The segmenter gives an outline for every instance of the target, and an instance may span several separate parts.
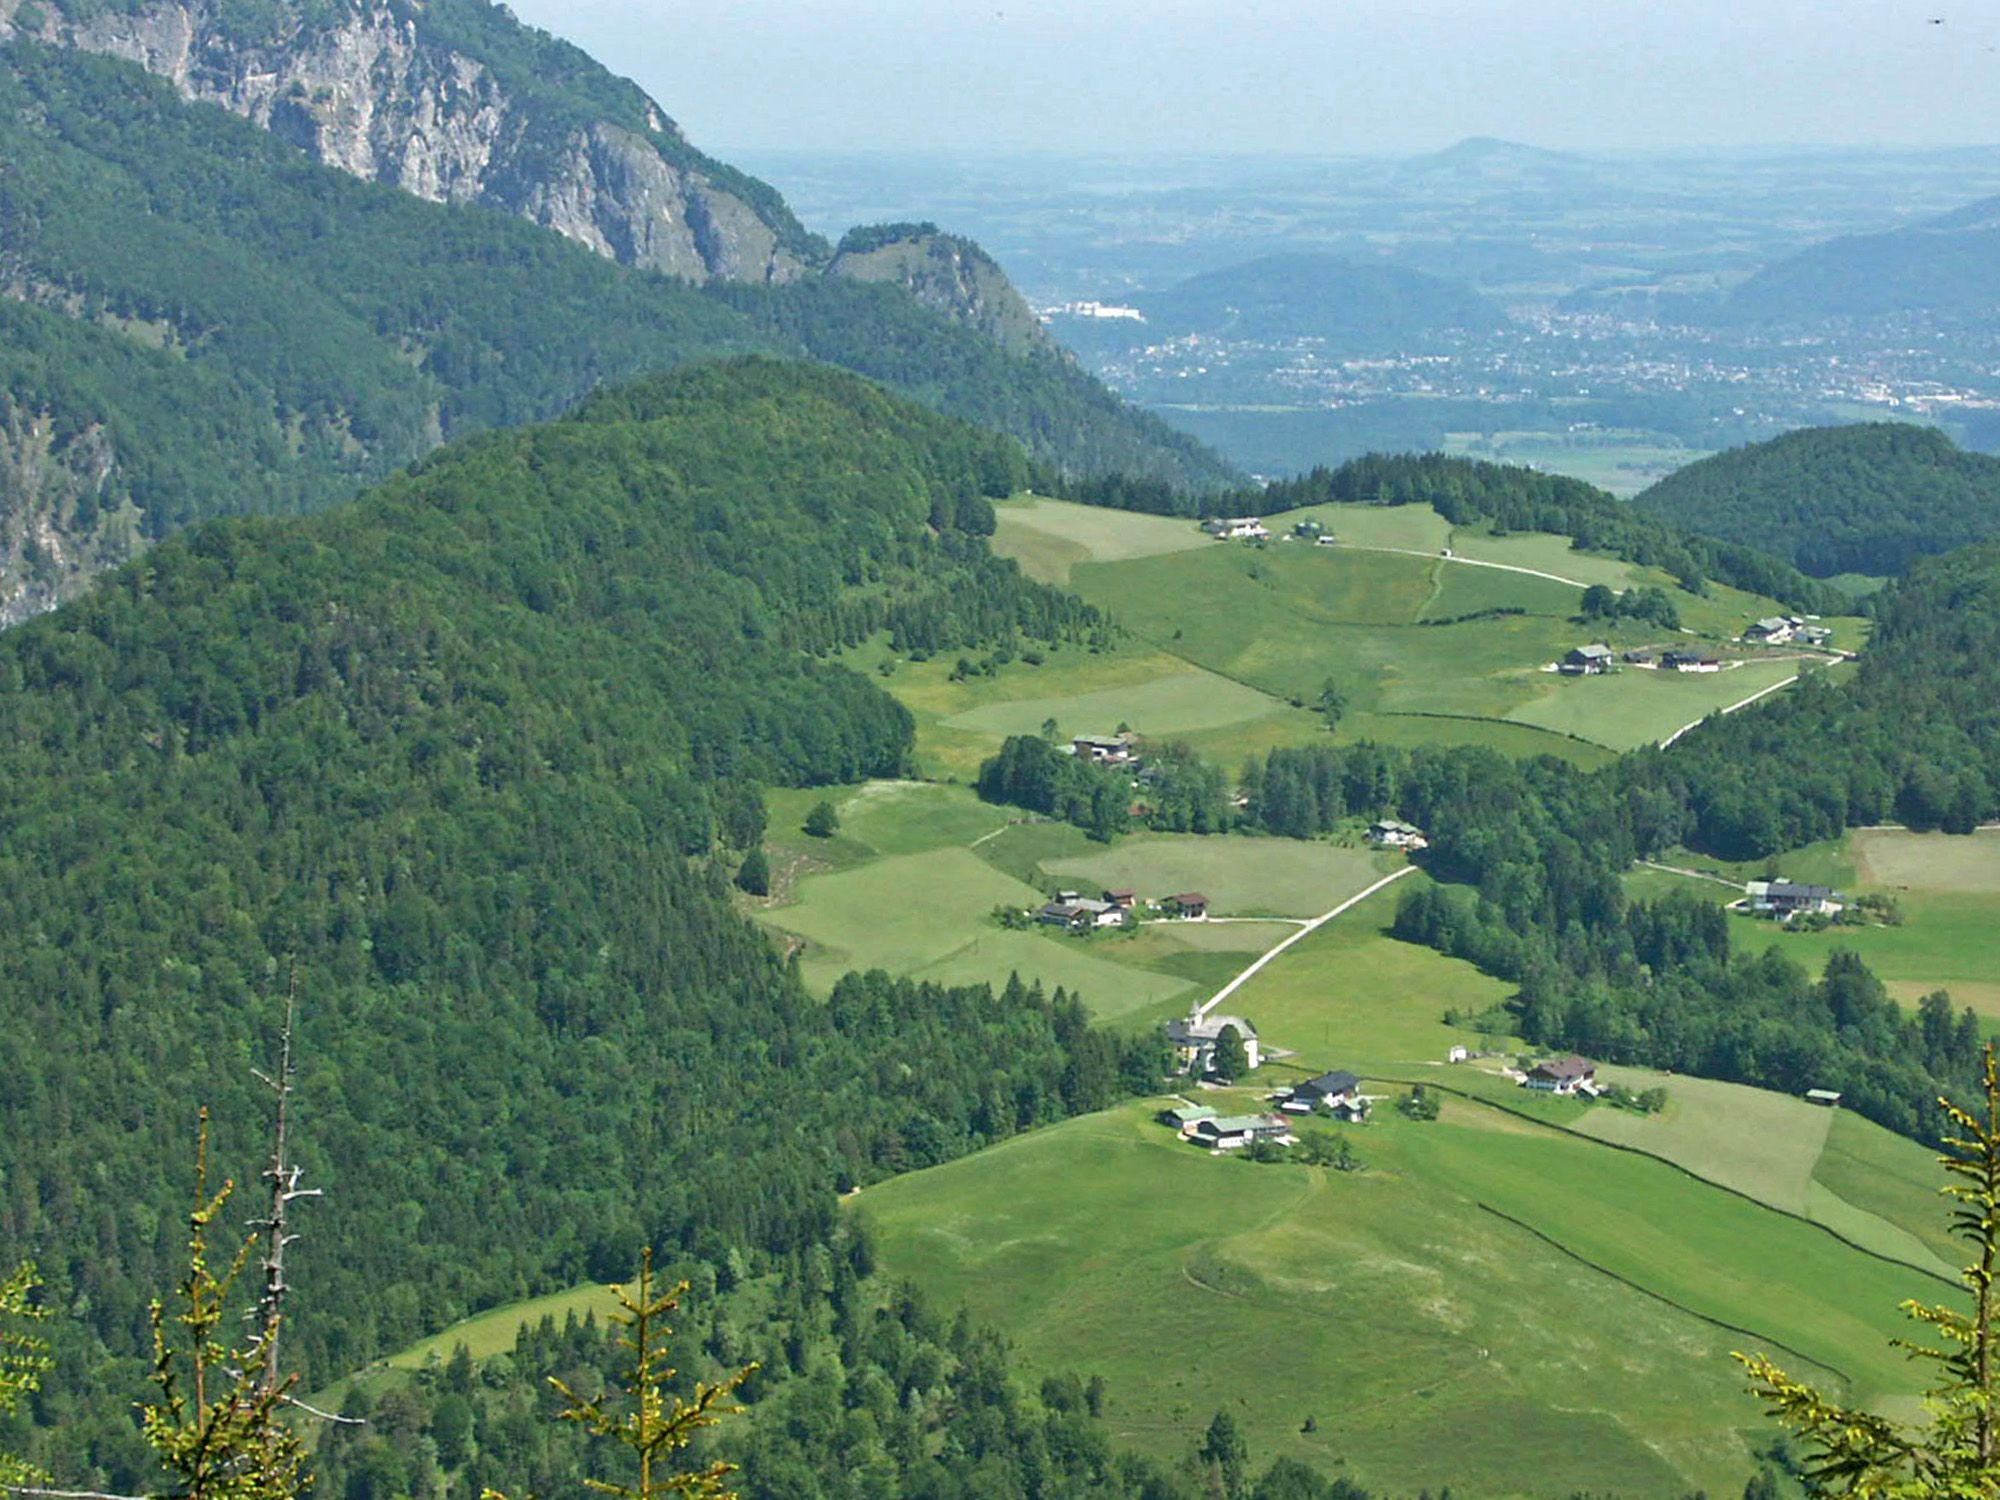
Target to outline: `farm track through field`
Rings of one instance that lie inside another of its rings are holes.
[[[1770,685],[1747,697],[1713,712],[1727,715],[1749,706],[1770,695],[1798,681],[1797,674]],[[1701,726],[1710,715],[1704,716],[1683,726],[1660,742],[1661,748],[1669,748],[1687,733]]]
[[[1299,929],[1262,954],[1199,1008],[1198,1014],[1205,1015],[1290,947],[1374,894],[1415,871],[1417,867],[1407,865],[1375,882],[1359,893],[1345,900],[1329,911],[1302,924]]]
[[[1469,566],[1482,567],[1540,578],[1580,589],[1588,586],[1583,582],[1537,569],[1453,555],[1449,556],[1413,549],[1340,543],[1347,550],[1398,554],[1428,559],[1438,563],[1459,563]]]
[[[1695,879],[1703,880],[1722,885],[1732,890],[1740,890],[1740,883],[1720,876],[1689,868],[1674,866],[1650,860],[1641,859],[1634,862],[1642,867]]]

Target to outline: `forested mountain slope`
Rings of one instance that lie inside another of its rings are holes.
[[[1764,268],[1738,287],[1721,304],[1714,316],[1728,324],[1768,324],[1920,314],[1984,323],[2000,316],[2000,199],[1986,199],[1922,224],[1871,234],[1846,236],[1823,242]]]
[[[15,937],[0,953],[10,1023],[0,1035],[0,1260],[36,1254],[65,1310],[63,1368],[45,1412],[65,1469],[127,1493],[144,1487],[127,1405],[141,1370],[145,1301],[173,1279],[197,1105],[215,1109],[220,1170],[247,1179],[264,1110],[248,1068],[266,1055],[294,963],[304,1001],[299,1147],[323,1203],[293,1257],[298,1309],[287,1339],[312,1385],[492,1301],[625,1272],[642,1242],[787,1254],[828,1234],[834,1190],[1105,1101],[1158,1063],[1098,1037],[1061,998],[854,979],[821,1004],[726,900],[727,872],[763,831],[759,781],[799,784],[898,774],[911,746],[908,712],[825,653],[880,629],[914,650],[1089,634],[1092,612],[989,556],[987,500],[1026,473],[1017,447],[816,367],[753,361],[701,368],[601,396],[574,420],[465,442],[358,502],[313,519],[220,521],[165,542],[67,608],[0,635],[0,913]]]
[[[0,317],[0,433],[46,429],[41,448],[8,438],[0,462],[11,478],[0,514],[0,618],[18,618],[76,588],[96,567],[194,520],[229,512],[287,513],[325,505],[459,434],[554,416],[599,383],[718,354],[757,350],[803,354],[854,367],[946,410],[1014,432],[1045,465],[1072,473],[1131,467],[1196,484],[1226,472],[1198,445],[1124,405],[1051,346],[1016,353],[893,287],[823,277],[768,289],[718,281],[705,291],[656,273],[619,267],[547,231],[480,207],[440,207],[318,165],[274,137],[208,106],[189,104],[130,65],[18,41],[0,49],[0,231],[6,246]]]
[[[2000,459],[1964,451],[1936,429],[1901,422],[1805,429],[1707,458],[1671,474],[1635,498],[1634,505],[1687,530],[1760,549],[1821,577],[1849,571],[1877,576],[1899,573],[1913,557],[1944,552],[2000,532]]]
[[[0,36],[22,36],[135,62],[169,81],[182,97],[230,109],[331,167],[438,202],[486,204],[543,225],[616,260],[690,279],[784,280],[811,272],[828,254],[769,186],[696,150],[654,101],[574,47],[520,23],[504,7],[471,0],[6,0],[0,4]]]

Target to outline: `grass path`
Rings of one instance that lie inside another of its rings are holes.
[[[1795,674],[1716,711],[1725,716],[1755,703],[1761,699],[1798,681],[1799,677]],[[1706,721],[1708,714],[1679,728],[1661,742],[1661,748],[1669,748],[1680,738]]]
[[[1359,893],[1345,900],[1327,912],[1302,924],[1299,928],[1256,959],[1199,1008],[1199,1014],[1205,1015],[1252,978],[1286,950],[1372,895],[1415,871],[1416,866],[1406,866],[1378,880]]]

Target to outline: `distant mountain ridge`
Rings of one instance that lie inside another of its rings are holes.
[[[1299,337],[1321,337],[1339,349],[1366,352],[1401,348],[1439,335],[1492,333],[1509,323],[1498,307],[1471,288],[1420,272],[1328,254],[1307,252],[1267,256],[1190,278],[1168,289],[1135,298],[1147,319],[1147,335],[1198,333],[1207,336],[1253,340],[1287,340]]]
[[[1921,223],[1875,233],[1839,237],[1813,246],[1762,269],[1733,290],[1713,315],[1725,323],[1771,324],[1826,319],[1930,314],[1954,318],[2000,319],[2000,197],[1990,197]]]
[[[1685,529],[1763,550],[1815,575],[1900,573],[1917,557],[1941,553],[2000,534],[2000,458],[1963,451],[1937,429],[1902,422],[1804,429],[1712,456],[1671,474],[1636,497],[1635,506]]]

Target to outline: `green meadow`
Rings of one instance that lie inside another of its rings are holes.
[[[1677,589],[1668,574],[1573,549],[1566,537],[1457,531],[1430,507],[1318,506],[1266,519],[1279,539],[1261,547],[1210,541],[1194,523],[1035,500],[1003,504],[996,548],[1042,576],[1057,577],[1056,540],[1062,580],[1119,622],[1125,639],[1090,665],[1055,660],[940,689],[928,663],[898,670],[890,685],[931,727],[924,747],[956,774],[970,774],[979,741],[1038,729],[1050,718],[1069,733],[1128,724],[1138,731],[1240,756],[1308,738],[1319,726],[1303,709],[1331,678],[1349,699],[1343,739],[1366,735],[1395,743],[1485,743],[1515,754],[1553,753],[1582,763],[1657,740],[1796,671],[1785,660],[1762,658],[1716,676],[1631,672],[1581,682],[1542,670],[1586,639],[1666,649],[1702,636],[1719,648],[1775,604],[1717,586],[1701,597]],[[1638,626],[1573,623],[1583,585],[1658,586],[1673,593],[1687,629],[1679,634]],[[1323,547],[1288,538],[1294,524],[1308,518],[1326,526],[1340,544]]]
[[[1014,558],[1029,576],[1051,583],[1066,584],[1075,562],[1116,561],[1213,545],[1213,541],[1189,521],[1079,505],[1031,496],[999,507],[993,550],[1000,555]]]
[[[1621,751],[1656,742],[1719,709],[1725,709],[1798,676],[1797,662],[1752,661],[1715,674],[1699,674],[1629,668],[1594,677],[1551,677],[1544,693],[1511,712],[1510,718],[1539,727],[1588,738]]]
[[[769,792],[767,845],[777,883],[771,899],[743,898],[743,908],[797,956],[807,985],[823,995],[847,972],[873,969],[949,984],[1004,984],[1010,974],[1073,991],[1103,1020],[1175,1011],[1219,988],[1260,954],[1296,931],[1296,921],[1147,922],[1132,930],[1075,935],[1044,928],[1008,930],[995,919],[995,909],[1037,907],[1061,884],[1094,891],[1127,886],[1151,897],[1198,889],[1211,896],[1216,916],[1299,918],[1324,912],[1396,867],[1401,857],[1329,844],[1237,836],[1136,835],[1102,846],[1065,824],[1023,821],[1018,811],[984,805],[963,785],[876,781],[857,787]],[[834,804],[840,825],[833,837],[817,840],[802,832],[806,814],[822,798]]]
[[[1821,1381],[1849,1379],[1868,1395],[1907,1392],[1909,1367],[1890,1352],[1856,1362],[1851,1355],[1895,1332],[1897,1298],[1935,1289],[1924,1277],[1850,1252],[1819,1231],[1698,1183],[1644,1157],[1616,1153],[1475,1104],[1452,1103],[1436,1124],[1407,1123],[1386,1110],[1352,1135],[1367,1169],[1354,1175],[1212,1157],[1177,1142],[1138,1105],[1072,1122],[864,1192],[853,1204],[877,1231],[884,1267],[1001,1328],[1033,1368],[1103,1374],[1108,1386],[1107,1422],[1121,1439],[1173,1457],[1216,1410],[1230,1410],[1244,1427],[1257,1463],[1289,1454],[1375,1484],[1445,1486],[1480,1495],[1547,1492],[1549,1451],[1585,1452],[1588,1483],[1635,1497],[1740,1490],[1762,1427],[1729,1351],[1759,1347]]]
[[[1047,873],[1086,889],[1135,889],[1145,898],[1182,892],[1202,892],[1210,897],[1217,915],[1315,916],[1338,905],[1402,863],[1402,856],[1291,839],[1151,834],[1129,837],[1084,856],[1048,861]]]
[[[1356,1477],[1500,1495],[1547,1489],[1534,1434],[1590,1452],[1589,1483],[1634,1496],[1739,1491],[1764,1431],[1728,1353],[1753,1348],[1868,1401],[1906,1408],[1916,1377],[1887,1340],[1904,1332],[1899,1302],[1943,1295],[1951,1260],[1927,1152],[1850,1115],[1735,1085],[1610,1069],[1636,1087],[1665,1083],[1670,1106],[1656,1118],[1526,1093],[1482,1063],[1444,1064],[1451,1045],[1509,1047],[1505,1019],[1471,1020],[1505,1001],[1509,988],[1457,961],[1387,936],[1399,888],[1388,889],[1295,946],[1231,997],[1267,1045],[1293,1054],[1215,1104],[1252,1108],[1267,1086],[1329,1067],[1353,1068],[1385,1102],[1351,1136],[1368,1169],[1353,1175],[1216,1158],[1177,1143],[1138,1105],[1062,1125],[944,1167],[869,1189],[855,1207],[878,1229],[885,1268],[1002,1327],[1034,1368],[1102,1374],[1109,1384],[1108,1422],[1127,1442],[1172,1457],[1217,1408],[1243,1422],[1259,1463],[1288,1453]],[[1454,1092],[1436,1125],[1403,1121],[1386,1099],[1426,1077]],[[1128,1012],[1120,1026],[1156,1026],[1175,1006]]]
[[[1853,830],[1842,840],[1759,861],[1733,864],[1702,858],[1689,867],[1713,869],[1737,882],[1779,874],[1789,879],[1829,884],[1851,896],[1872,893],[1892,896],[1902,911],[1901,925],[1840,925],[1818,932],[1795,931],[1745,916],[1738,919],[1733,936],[1738,947],[1778,946],[1779,950],[1817,972],[1832,952],[1842,948],[1860,955],[1899,999],[1912,1004],[1934,990],[1946,990],[1957,1005],[1971,1007],[1990,1022],[2000,1023],[2000,829],[1960,836],[1887,828]],[[1653,871],[1638,871],[1626,879],[1632,893],[1696,888],[1722,902],[1732,901],[1742,891]]]

